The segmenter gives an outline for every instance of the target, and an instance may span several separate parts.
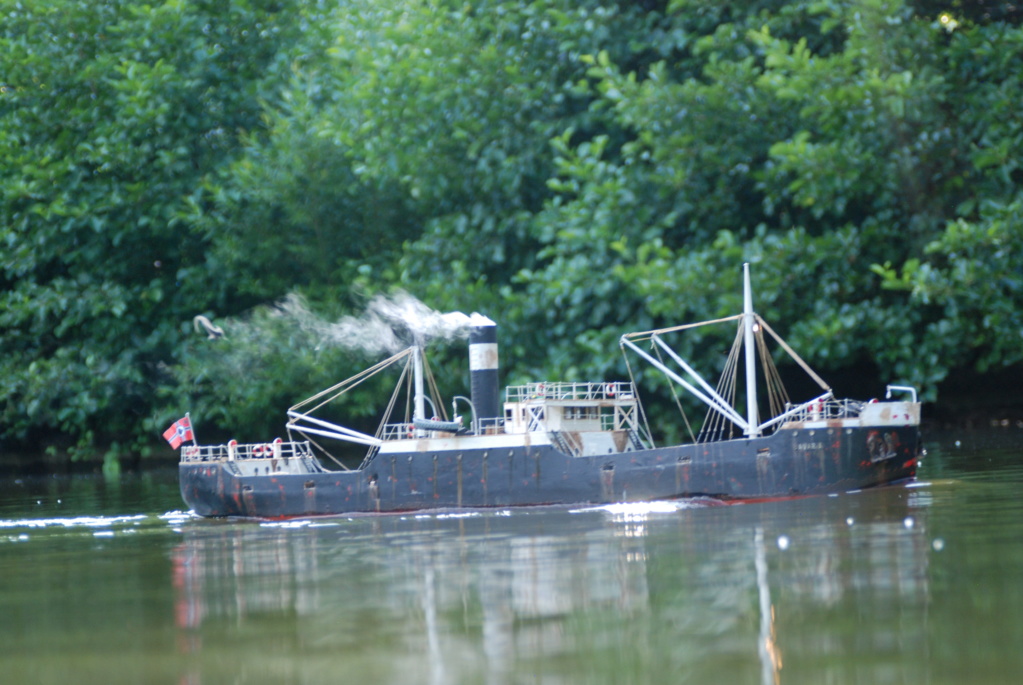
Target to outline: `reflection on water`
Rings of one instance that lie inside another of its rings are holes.
[[[956,466],[961,453],[952,444],[932,449],[919,482],[910,487],[726,507],[709,501],[265,522],[202,520],[180,511],[173,481],[126,482],[155,494],[113,493],[109,482],[0,483],[0,650],[6,683],[312,683],[345,681],[383,683],[805,683],[1018,683],[1023,677],[1023,507],[1018,446],[982,452],[989,469]]]
[[[776,640],[776,634],[774,606],[771,601],[766,558],[766,549],[762,529],[758,527],[755,533],[755,563],[760,615],[760,626],[758,654],[761,662],[761,681],[763,685],[776,684],[780,682],[781,656]],[[787,538],[780,538],[784,541],[782,547],[787,546]]]
[[[818,498],[781,504],[795,513],[781,532],[771,510],[778,504],[723,506],[665,504],[616,506],[578,511],[563,510],[370,518],[234,525],[198,521],[183,527],[183,540],[172,552],[176,624],[190,653],[202,653],[211,638],[219,645],[228,626],[262,643],[283,638],[305,653],[360,651],[359,661],[381,682],[515,682],[522,673],[561,667],[590,681],[617,682],[624,672],[641,681],[658,681],[663,668],[676,672],[675,680],[702,682],[729,659],[731,670],[771,684],[782,682],[786,629],[799,614],[845,611],[865,600],[918,608],[926,605],[928,546],[920,512],[910,516],[912,493],[904,492],[873,495],[846,496],[853,504]],[[841,653],[847,643],[818,644],[818,654]],[[678,670],[682,663],[705,660],[701,668]],[[784,616],[785,607],[799,607],[794,616]],[[855,523],[850,508],[867,520]],[[188,682],[202,682],[197,670]]]
[[[401,644],[376,667],[398,678],[440,683],[483,672],[488,682],[505,682],[516,662],[574,651],[568,626],[574,616],[601,607],[618,612],[642,611],[648,604],[644,539],[645,513],[588,514],[586,525],[575,525],[573,513],[559,511],[516,515],[506,512],[459,516],[419,516],[253,525],[205,525],[205,521],[185,528],[182,542],[173,552],[177,626],[187,634],[193,649],[202,649],[203,626],[256,622],[271,615],[303,645],[354,647],[367,636],[367,626],[385,626],[385,641]],[[608,525],[591,526],[605,517]]]

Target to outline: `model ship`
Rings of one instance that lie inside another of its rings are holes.
[[[171,443],[180,445],[180,489],[185,502],[198,515],[271,518],[426,510],[585,504],[701,497],[729,500],[762,499],[850,491],[914,478],[920,452],[920,407],[913,387],[889,386],[885,401],[836,399],[831,390],[753,310],[748,264],[744,272],[744,312],[722,320],[623,335],[622,351],[636,355],[708,407],[701,431],[685,444],[656,445],[634,382],[537,382],[507,387],[501,404],[496,323],[477,314],[469,321],[468,352],[472,397],[455,397],[453,410],[463,407],[469,413],[449,419],[435,389],[422,344],[416,344],[358,375],[288,409],[287,439],[267,443],[185,444],[180,429]],[[316,412],[374,374],[396,365],[402,368],[401,379],[376,433],[370,435],[322,418]],[[669,334],[697,326],[730,322],[737,327],[735,342],[719,382],[713,387],[664,341]],[[764,354],[765,331],[820,385],[822,393],[798,404],[788,400],[769,354]],[[367,452],[357,469],[328,461],[327,439],[364,445]],[[733,407],[738,368],[745,369],[745,412]],[[771,417],[760,419],[757,379],[763,377]],[[758,357],[766,371],[757,373]]]

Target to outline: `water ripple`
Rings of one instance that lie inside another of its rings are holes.
[[[40,528],[61,527],[65,528],[80,527],[100,528],[118,524],[131,523],[137,523],[146,519],[147,515],[130,515],[126,516],[86,516],[33,519],[0,520],[0,529],[23,528]]]

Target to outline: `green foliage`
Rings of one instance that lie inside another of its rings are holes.
[[[738,308],[740,262],[753,261],[759,311],[815,366],[919,385],[929,400],[952,370],[987,371],[1022,362],[1019,274],[1023,128],[1019,118],[1023,41],[1016,14],[994,6],[888,0],[761,0],[737,6],[702,0],[643,3],[549,0],[462,4],[436,0],[156,4],[50,0],[6,9],[0,40],[0,440],[145,450],[165,420],[188,407],[218,429],[264,434],[267,417],[314,388],[331,383],[363,361],[317,345],[264,306],[299,292],[327,319],[358,310],[371,294],[402,287],[439,310],[482,311],[500,322],[506,379],[622,377],[627,371],[614,344],[623,332],[730,314]],[[199,312],[217,316],[229,331],[222,341],[191,339],[190,319]],[[683,351],[699,366],[715,370],[721,363],[719,347],[694,334]],[[461,354],[443,351],[437,373],[462,391]],[[381,389],[357,396],[359,410],[383,404]]]
[[[213,340],[195,337],[185,343],[180,354],[183,361],[174,370],[177,386],[167,390],[168,398],[188,407],[206,439],[211,439],[210,431],[229,437],[266,440],[279,436],[286,418],[284,412],[286,408],[355,373],[378,360],[325,343],[310,326],[307,317],[295,315],[295,306],[305,307],[305,303],[295,297],[272,306],[261,307],[225,323],[223,338]],[[390,376],[392,385],[380,384],[360,387],[346,394],[345,400],[334,407],[345,412],[333,418],[357,423],[380,412],[377,401],[391,391],[396,376]],[[372,432],[376,424],[364,427]]]
[[[250,3],[238,7],[175,2],[154,6],[52,0],[7,6],[0,32],[0,217],[0,285],[0,437],[88,447],[121,440],[133,450],[149,444],[154,425],[153,391],[168,379],[161,366],[171,359],[187,322],[225,290],[205,267],[202,244],[183,220],[188,198],[201,186],[202,177],[233,156],[239,131],[260,124],[260,77],[271,67],[278,47],[292,30],[296,11],[283,3]]]
[[[928,262],[903,274],[904,278],[912,287],[913,300],[923,307],[934,308],[941,312],[928,322],[929,346],[948,356],[944,363],[949,368],[972,365],[981,372],[1020,363],[1023,359],[1023,271],[1020,266],[1023,255],[1023,196],[1018,194],[1006,204],[990,201],[983,203],[977,221],[959,219],[949,223],[943,233],[927,247]]]
[[[266,134],[249,139],[247,154],[209,188],[212,247],[241,291],[274,300],[297,288],[322,304],[326,315],[356,310],[364,294],[399,284],[438,310],[499,312],[508,359],[535,343],[522,333],[535,313],[519,296],[520,272],[536,262],[546,236],[537,236],[537,215],[551,195],[547,182],[556,171],[549,140],[573,125],[586,130],[594,116],[585,108],[590,96],[578,86],[587,68],[576,56],[604,44],[616,44],[626,57],[629,32],[620,30],[644,19],[642,13],[561,0],[530,3],[481,3],[471,7],[446,4],[355,2],[330,10],[324,20],[336,33],[312,36],[280,102],[270,107]],[[437,373],[460,380],[464,373],[463,355],[454,355]],[[215,387],[209,388],[224,407],[235,407],[233,399]],[[225,425],[250,419],[230,409]],[[320,380],[326,385],[338,379],[324,373]]]
[[[588,221],[593,230],[604,222],[618,228],[588,239],[593,246],[634,244],[642,247],[615,270],[596,269],[616,293],[615,303],[636,321],[714,317],[713,302],[727,302],[741,259],[753,259],[761,310],[788,324],[790,340],[819,366],[838,369],[873,360],[884,377],[920,385],[930,400],[949,370],[965,364],[1015,363],[1021,343],[1005,313],[973,337],[965,347],[944,332],[972,330],[965,321],[941,315],[920,283],[952,293],[966,279],[929,281],[948,240],[933,243],[946,222],[974,209],[977,188],[1002,196],[1023,176],[1014,172],[1018,141],[1016,118],[1001,109],[1015,102],[1016,31],[1003,26],[950,33],[947,25],[919,20],[895,2],[867,2],[788,3],[782,8],[765,5],[727,14],[700,2],[673,3],[681,27],[716,16],[720,22],[673,59],[653,63],[644,74],[620,71],[604,53],[589,59],[589,76],[601,100],[594,105],[632,135],[616,149],[601,148],[630,177],[618,187],[642,195],[643,218],[620,210],[604,221]],[[595,209],[608,185],[606,172],[581,184],[552,184],[560,193],[551,207],[582,196],[585,209]],[[1013,312],[1018,285],[1011,280],[985,292],[999,303],[976,303],[968,317],[981,319],[984,307]],[[551,280],[559,279],[565,265],[553,260]],[[591,142],[581,142],[578,154],[589,153]],[[984,103],[976,113],[962,103]]]

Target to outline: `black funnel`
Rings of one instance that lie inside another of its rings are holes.
[[[476,412],[476,417],[481,420],[499,418],[501,414],[500,407],[500,395],[498,381],[499,361],[496,323],[474,313],[469,338],[469,362],[471,379],[471,400]]]

